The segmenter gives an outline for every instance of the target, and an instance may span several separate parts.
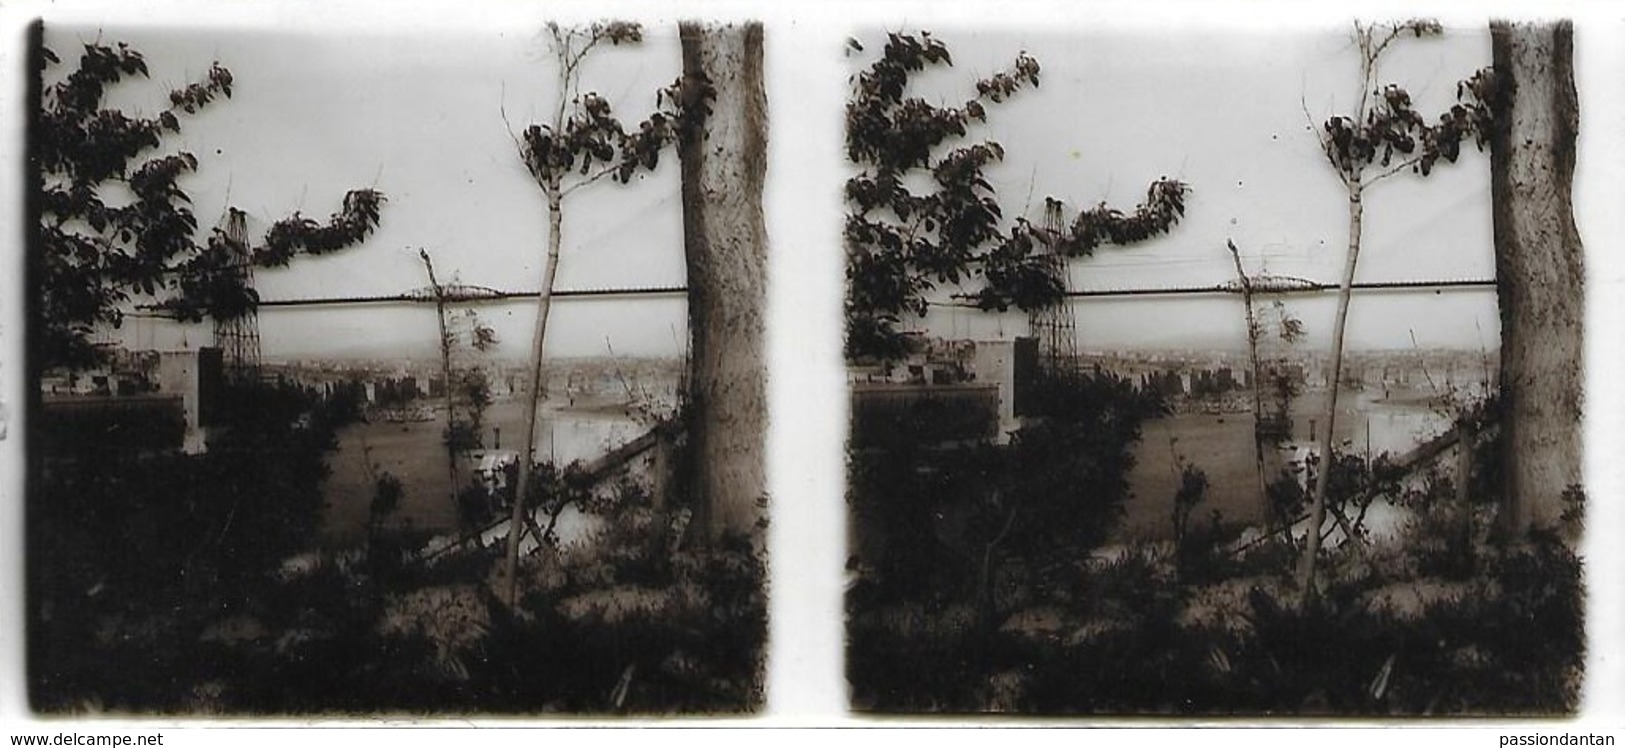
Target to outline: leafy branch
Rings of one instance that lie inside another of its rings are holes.
[[[599,22],[584,28],[562,28],[553,23],[548,26],[560,64],[558,76],[561,92],[552,123],[531,124],[518,138],[522,161],[540,187],[561,197],[609,176],[625,184],[640,170],[656,170],[661,151],[676,140],[685,111],[715,96],[705,85],[698,86],[703,92],[697,98],[691,91],[697,85],[681,78],[656,93],[656,111],[630,131],[617,118],[609,101],[594,91],[581,92],[581,67],[589,52],[605,41],[615,46],[642,42],[641,26],[624,22]],[[565,176],[577,177],[570,185],[564,185]]]
[[[37,350],[46,366],[94,364],[100,353],[89,341],[98,329],[119,326],[134,295],[156,297],[155,306],[182,320],[225,319],[244,314],[259,301],[238,267],[245,257],[266,266],[283,266],[299,253],[321,254],[359,243],[377,226],[383,195],[371,189],[350,191],[341,210],[325,226],[296,215],[273,225],[260,249],[237,246],[218,230],[199,240],[199,223],[181,179],[201,168],[199,158],[185,150],[158,154],[168,137],[182,134],[182,119],[233,95],[232,73],[216,61],[200,79],[168,92],[166,107],[150,118],[106,106],[106,100],[115,86],[149,76],[146,58],[126,44],[84,44],[76,67],[43,89],[30,143],[40,208],[36,249],[40,270]],[[62,58],[42,47],[36,72],[46,78]]]
[[[1320,141],[1323,152],[1345,185],[1356,182],[1366,186],[1407,169],[1427,177],[1440,159],[1453,164],[1460,155],[1462,143],[1471,139],[1481,151],[1488,142],[1493,75],[1485,68],[1457,85],[1457,102],[1430,124],[1415,108],[1409,92],[1398,84],[1388,83],[1377,89],[1379,56],[1397,39],[1407,34],[1418,37],[1442,35],[1442,28],[1436,21],[1414,20],[1390,26],[1356,25],[1356,37],[1362,56],[1362,93],[1354,116],[1333,116],[1322,123]],[[1369,177],[1363,175],[1366,169],[1378,164],[1383,170]]]
[[[1039,61],[1022,52],[1008,69],[974,82],[974,93],[957,106],[937,106],[909,92],[911,77],[929,68],[953,65],[948,48],[930,34],[891,34],[880,57],[855,76],[846,112],[848,160],[858,168],[844,185],[848,210],[844,235],[848,258],[847,347],[848,356],[890,358],[900,353],[904,315],[925,315],[929,296],[940,285],[980,279],[982,287],[971,296],[983,310],[1036,309],[1059,302],[1064,289],[1054,273],[1055,257],[1084,257],[1103,244],[1131,244],[1167,232],[1183,215],[1187,186],[1165,177],[1150,185],[1146,201],[1129,214],[1103,205],[1079,212],[1064,231],[1043,231],[1018,218],[1008,225],[997,195],[984,173],[1005,159],[1004,146],[992,141],[963,143],[973,126],[988,122],[989,109],[1040,83]]]

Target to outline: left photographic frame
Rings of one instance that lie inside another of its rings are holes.
[[[767,237],[761,209],[767,126],[760,23],[593,21],[398,29],[52,21],[29,27],[28,220],[26,599],[28,701],[38,714],[577,714],[752,713],[762,708],[767,629],[764,322]]]

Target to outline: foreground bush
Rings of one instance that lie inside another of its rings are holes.
[[[1450,577],[1422,574],[1408,547],[1426,540],[1412,536],[1390,546],[1359,549],[1349,545],[1327,552],[1328,580],[1305,604],[1284,579],[1282,561],[1292,556],[1263,544],[1233,560],[1229,577],[1180,584],[1178,551],[1170,546],[1141,546],[1078,568],[1073,586],[1006,618],[996,627],[979,627],[954,618],[952,602],[898,602],[850,617],[849,675],[858,707],[882,711],[919,711],[1148,714],[1523,715],[1567,713],[1576,709],[1584,651],[1580,560],[1556,532],[1539,532],[1520,542],[1480,547],[1473,575]]]

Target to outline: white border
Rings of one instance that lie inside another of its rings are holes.
[[[1192,23],[1219,33],[1234,29],[1325,27],[1360,18],[1438,16],[1448,24],[1481,24],[1486,18],[1528,16],[1525,3],[1487,2],[1470,5],[1386,1],[1311,7],[1291,2],[1012,2],[956,5],[918,0],[784,4],[734,0],[539,4],[288,0],[283,2],[20,2],[0,8],[0,226],[6,227],[0,255],[0,394],[16,418],[24,393],[21,371],[21,130],[23,26],[35,14],[61,21],[328,27],[372,33],[453,23],[507,28],[617,16],[664,24],[681,18],[758,19],[765,22],[771,155],[766,209],[771,241],[769,349],[772,613],[768,711],[746,720],[683,720],[687,726],[942,726],[937,718],[869,719],[846,712],[841,594],[845,528],[843,441],[847,407],[840,353],[841,114],[848,71],[840,51],[847,35],[888,28],[1121,28],[1124,32]],[[1540,16],[1574,18],[1583,120],[1575,205],[1587,252],[1588,285],[1586,466],[1590,508],[1587,556],[1589,655],[1581,718],[1534,725],[1541,732],[1625,731],[1625,595],[1614,581],[1625,568],[1625,554],[1612,535],[1625,530],[1625,463],[1617,460],[1625,421],[1625,346],[1621,346],[1625,262],[1614,247],[1625,234],[1620,215],[1625,172],[1625,86],[1620,85],[1625,14],[1601,2],[1545,3]],[[0,691],[0,733],[20,729],[97,731],[122,723],[40,722],[28,717],[22,673],[20,427],[13,422],[0,454]],[[957,722],[1001,725],[1198,724],[1090,719]],[[1473,741],[1488,745],[1515,720],[1455,724],[1479,730]],[[271,730],[208,735],[229,740],[304,740],[298,735]],[[1267,730],[1238,737],[1227,733],[1180,734],[1198,739],[1297,740]],[[1381,740],[1433,740],[1436,730],[1384,731]],[[388,741],[458,739],[436,731],[389,734]],[[1129,742],[1135,733],[1094,733],[1061,737]],[[159,720],[134,723],[136,729],[193,722]],[[1319,732],[1312,739],[1339,742],[1352,734]],[[584,724],[651,725],[661,721],[635,720]],[[813,735],[844,740],[850,733]]]

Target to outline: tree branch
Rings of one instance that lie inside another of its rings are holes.
[[[505,80],[501,85],[499,103],[499,114],[509,135],[517,150],[523,155],[524,149],[524,144],[513,128],[506,112],[505,103]]]
[[[1406,169],[1414,166],[1422,161],[1423,156],[1414,156],[1382,172],[1362,181],[1362,187],[1367,186],[1398,173]]]
[[[620,165],[616,163],[611,163],[585,179],[575,182],[569,186],[561,189],[559,195],[561,198],[567,196],[576,190],[594,183],[607,176],[617,173],[620,169]]]
[[[567,65],[567,69],[572,75],[578,70],[580,65],[587,55],[602,39],[604,35],[595,33],[591,35],[586,45],[576,52]]]
[[[1311,131],[1315,133],[1316,140],[1328,162],[1332,166],[1340,181],[1347,185],[1349,178],[1344,169],[1340,167],[1335,157],[1331,141],[1324,136],[1309,111],[1304,96],[1300,93],[1300,107],[1305,117],[1306,123]]]

